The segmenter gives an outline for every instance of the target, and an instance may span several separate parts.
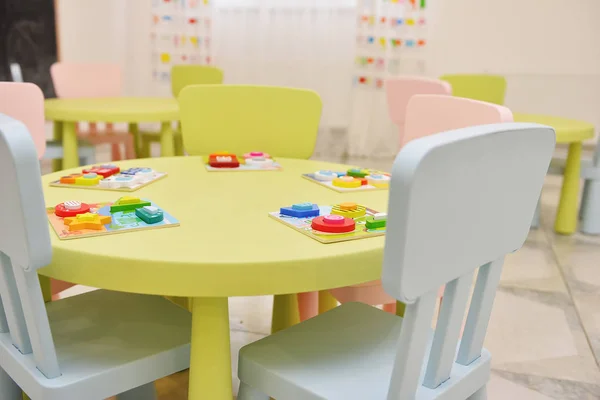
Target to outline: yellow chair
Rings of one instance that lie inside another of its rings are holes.
[[[186,151],[191,155],[207,155],[214,152],[225,151],[236,154],[242,154],[252,151],[266,152],[275,157],[307,159],[312,155],[316,142],[322,107],[322,103],[318,94],[310,90],[279,87],[243,85],[192,85],[184,88],[179,97],[181,129]]]
[[[449,83],[452,85],[452,94],[457,97],[467,98],[486,102],[499,105],[503,105],[504,103],[507,84],[506,80],[503,76],[482,74],[450,74],[440,77],[440,79]]]
[[[173,96],[177,98],[182,89],[188,85],[211,84],[221,84],[223,81],[223,71],[217,67],[194,65],[174,65],[171,70],[171,89]],[[160,143],[160,135],[155,132],[145,132],[140,135],[141,144],[139,142],[138,154],[142,157],[150,157],[150,152],[151,144],[155,142]],[[178,128],[174,133],[175,155],[184,155],[180,130]]]

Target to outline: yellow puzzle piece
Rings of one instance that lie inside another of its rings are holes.
[[[64,218],[64,224],[69,227],[69,231],[75,231],[85,229],[97,230],[101,230],[103,226],[111,222],[112,219],[111,216],[105,216],[97,214],[91,213],[83,213],[85,214],[80,214],[73,217],[68,217]]]

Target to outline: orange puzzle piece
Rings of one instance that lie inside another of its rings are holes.
[[[103,226],[111,222],[112,219],[111,216],[105,216],[97,214],[91,213],[85,213],[83,214],[79,214],[74,217],[68,217],[64,218],[64,224],[68,226],[70,231],[76,231],[86,229],[97,230],[101,230]]]

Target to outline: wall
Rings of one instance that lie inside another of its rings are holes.
[[[578,0],[570,2],[558,0],[436,0],[434,11],[434,28],[431,33],[428,73],[434,76],[452,72],[493,73],[506,75],[508,83],[507,104],[513,111],[536,113],[546,113],[587,120],[600,127],[600,24],[596,23],[600,12],[600,0]]]

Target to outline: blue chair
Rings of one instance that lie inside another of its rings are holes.
[[[238,400],[292,399],[297,400],[432,400],[484,400],[491,369],[491,356],[483,344],[495,294],[500,278],[504,256],[520,248],[525,241],[554,148],[555,136],[553,129],[540,125],[511,123],[479,126],[440,133],[412,141],[401,150],[393,165],[382,280],[385,292],[407,305],[403,319],[362,303],[347,303],[328,312],[246,346],[240,350],[238,375],[241,381]],[[431,327],[439,287],[446,286],[435,331]],[[462,323],[476,269],[478,273],[465,327],[461,337]]]
[[[116,395],[121,399],[153,400],[155,396],[153,381],[189,368],[191,321],[191,314],[161,297],[113,292],[100,290],[45,304],[41,292],[37,271],[51,262],[52,251],[36,149],[31,137],[22,123],[0,113],[0,221],[0,364],[0,400],[21,400],[21,390],[34,400],[64,400],[103,399]]]

